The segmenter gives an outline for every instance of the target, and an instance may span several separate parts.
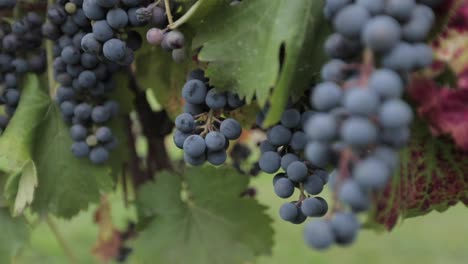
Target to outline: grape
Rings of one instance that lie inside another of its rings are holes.
[[[364,7],[373,15],[379,14],[383,12],[385,8],[385,0],[357,0],[355,3]]]
[[[329,247],[333,244],[334,240],[334,234],[332,229],[330,223],[324,220],[320,219],[321,220],[316,220],[311,222],[307,224],[304,233],[304,240],[309,246],[319,250],[323,250]]]
[[[128,18],[127,14],[124,9],[118,8],[114,8],[110,10],[109,10],[106,16],[106,20],[109,26],[115,29],[121,29],[125,27],[128,23]]]
[[[68,46],[64,48],[61,53],[61,57],[65,63],[70,64],[74,64],[79,63],[80,59],[80,51],[76,47],[70,46]]]
[[[292,136],[291,131],[287,128],[281,125],[276,125],[267,132],[267,137],[269,142],[275,146],[287,145],[289,143]]]
[[[47,11],[47,18],[53,23],[57,25],[64,23],[67,17],[67,15],[64,9],[61,7],[57,5],[52,5],[54,6],[49,7]]]
[[[340,245],[347,245],[351,243],[355,240],[358,230],[359,232],[360,225],[355,215],[350,213],[337,212],[333,217],[330,222],[331,227],[334,234],[336,243]]]
[[[342,91],[340,87],[334,83],[330,82],[325,82],[320,84],[315,87],[311,96],[311,105],[315,107],[317,110],[326,111],[331,109],[337,106],[341,103],[342,95]]]
[[[201,104],[205,102],[205,98],[207,94],[207,90],[206,86],[202,81],[194,79],[193,79],[186,82],[182,90],[182,95],[185,100],[189,103],[194,104]]]
[[[166,14],[164,9],[159,7],[155,7],[152,11],[151,24],[152,24],[157,27],[165,27],[165,26],[167,23],[167,19]]]
[[[411,18],[407,23],[403,25],[402,32],[402,37],[406,40],[410,42],[420,42],[424,41],[427,37],[429,33],[434,22],[435,16],[434,12],[428,7],[423,5],[417,5],[415,9],[412,11]]]
[[[192,115],[187,113],[184,113],[176,117],[175,124],[176,128],[180,130],[181,132],[188,133],[192,132],[195,128],[195,123],[194,119]]]
[[[70,128],[71,136],[74,141],[82,141],[86,139],[87,134],[87,130],[83,125],[77,124],[75,125],[74,125]]]
[[[101,51],[102,46],[100,42],[96,39],[92,33],[88,33],[82,38],[81,42],[81,46],[83,50],[92,54],[99,54]]]
[[[273,185],[275,185],[278,180],[282,178],[286,178],[287,180],[287,175],[284,173],[280,173],[276,174],[273,178]]]
[[[276,151],[275,147],[267,140],[266,140],[262,142],[261,142],[259,147],[262,154],[263,153],[270,151]]]
[[[417,44],[413,46],[413,48],[415,56],[415,67],[418,68],[422,68],[427,67],[431,65],[433,60],[433,53],[432,49],[429,45],[425,44]]]
[[[334,33],[328,37],[325,43],[325,50],[328,56],[332,58],[343,59],[355,56],[359,52],[360,48],[360,43],[353,40],[348,39],[337,33]]]
[[[6,103],[11,106],[16,106],[18,103],[20,99],[20,94],[18,90],[12,89],[7,89],[5,93],[5,95]]]
[[[385,163],[391,171],[392,171],[397,169],[399,165],[399,160],[398,153],[394,150],[391,148],[384,146],[379,146],[374,150],[373,155],[378,159]]]
[[[314,141],[329,141],[334,139],[337,135],[338,125],[335,118],[332,115],[323,113],[317,113],[310,118],[305,128],[308,138]]]
[[[82,121],[84,121],[88,120],[91,115],[92,109],[92,108],[89,104],[85,103],[80,103],[82,104],[78,104],[74,110],[74,113],[75,117]]]
[[[183,149],[183,144],[186,139],[191,135],[187,133],[185,133],[177,129],[174,133],[173,140],[174,140],[174,144],[180,149]]]
[[[80,64],[76,64],[72,65],[70,64],[66,66],[66,70],[69,75],[74,78],[78,77],[78,76],[84,69]]]
[[[324,81],[335,82],[339,82],[343,81],[346,77],[346,68],[345,70],[346,65],[344,62],[338,59],[333,59],[328,62],[322,67],[321,76]]]
[[[81,56],[81,64],[84,68],[88,69],[92,69],[96,67],[97,66],[99,62],[98,58],[94,55],[90,53],[83,53]]]
[[[351,4],[352,0],[327,0],[326,3],[326,8],[328,13],[332,16],[333,16],[339,11],[343,8],[350,4]]]
[[[71,150],[73,155],[78,158],[82,158],[88,156],[88,155],[90,151],[89,147],[86,142],[82,141],[78,142],[74,142],[72,145]]]
[[[220,126],[220,131],[227,139],[231,140],[235,140],[239,138],[242,132],[242,129],[239,123],[239,122],[234,119],[230,118],[223,120]]]
[[[368,88],[377,92],[379,96],[385,99],[396,98],[400,98],[403,92],[404,85],[402,80],[397,73],[391,70],[387,69],[380,69],[373,72],[369,79],[368,84]]]
[[[197,135],[191,135],[184,141],[183,148],[185,153],[190,156],[195,157],[202,155],[205,152],[206,148],[205,141],[201,136]]]
[[[285,221],[291,222],[295,220],[297,218],[299,211],[298,213],[298,209],[294,203],[285,203],[280,207],[279,212],[279,214],[282,220],[283,219]]]
[[[64,116],[72,116],[75,108],[75,103],[74,103],[70,101],[65,101],[61,103],[60,106],[61,111]]]
[[[403,101],[399,99],[391,99],[393,100],[388,100],[383,103],[379,111],[379,120],[382,127],[389,128],[396,128],[405,126],[409,125],[413,118],[413,114],[411,110],[410,106]]]
[[[110,117],[110,113],[108,109],[103,106],[97,106],[93,108],[91,115],[92,120],[97,123],[103,123],[108,121]]]
[[[184,161],[189,164],[193,166],[199,166],[203,164],[206,160],[206,157],[204,153],[199,156],[194,157],[194,156],[189,155],[186,153],[184,153]]]
[[[306,165],[303,162],[299,161],[293,161],[287,168],[287,174],[289,179],[294,182],[300,182],[306,179],[308,174],[308,169]]]
[[[189,103],[185,103],[184,108],[184,112],[188,113],[192,115],[198,115],[206,111],[205,110],[203,106],[204,105],[193,104]]]
[[[72,16],[73,21],[79,26],[82,27],[89,27],[90,25],[90,21],[86,16],[83,10],[84,9],[77,9],[75,13]]]
[[[224,135],[219,132],[215,131],[212,131],[208,133],[205,138],[206,147],[207,147],[209,151],[214,152],[224,150],[224,148],[226,144],[226,139],[224,136]]]
[[[221,151],[209,152],[208,153],[207,158],[208,160],[211,164],[216,166],[221,165],[226,161],[227,157],[226,151],[224,150],[219,150]]]
[[[397,148],[401,148],[405,146],[406,146],[409,141],[410,137],[410,129],[407,127],[400,127],[398,128],[390,128],[384,129],[381,135],[381,140],[385,143],[393,147]]]
[[[72,19],[71,17],[68,17],[65,23],[60,26],[62,27],[60,27],[63,33],[64,33],[71,36],[78,32],[79,28],[78,27]]]
[[[179,31],[175,30],[168,32],[164,37],[167,44],[170,49],[179,49],[183,47],[184,47],[185,41],[184,35]]]
[[[96,0],[96,4],[104,8],[111,8],[116,5],[119,1],[117,0]]]
[[[376,92],[372,90],[358,87],[359,88],[354,88],[347,90],[344,99],[343,105],[350,114],[368,116],[373,114],[377,112],[380,102],[379,98]]]
[[[377,129],[367,118],[355,117],[351,117],[345,121],[342,125],[340,133],[341,133],[341,138],[348,144],[352,146],[361,147],[368,146],[376,142],[377,138]]]
[[[115,38],[106,41],[103,46],[103,53],[106,58],[112,61],[119,61],[125,58],[127,52],[127,48],[125,42]]]
[[[279,170],[281,163],[281,158],[279,154],[275,152],[271,151],[270,151],[263,153],[259,161],[259,165],[262,170],[263,171],[267,173],[274,173]]]
[[[89,153],[89,158],[92,163],[97,164],[101,164],[105,163],[108,159],[109,158],[109,154],[108,150],[103,147],[98,147],[91,149],[91,151]]]
[[[114,34],[112,29],[109,25],[106,20],[98,20],[100,21],[95,21],[92,26],[92,31],[94,36],[96,40],[103,42],[104,42],[112,38]]]
[[[296,218],[292,221],[290,222],[293,224],[301,224],[305,222],[307,218],[307,216],[303,214],[301,210],[298,210],[298,214]]]
[[[357,163],[352,172],[353,177],[358,185],[365,189],[382,189],[385,185],[391,175],[388,166],[382,161],[373,157],[369,157]]]
[[[69,2],[67,3],[66,3],[64,7],[66,12],[71,15],[75,13],[77,9],[77,8],[76,4]]]
[[[210,89],[207,93],[206,95],[205,102],[208,107],[214,110],[218,110],[223,108],[226,104],[227,103],[227,99],[225,93],[221,92],[218,92],[214,89]]]
[[[363,7],[356,4],[352,4],[348,5],[339,11],[333,20],[333,24],[336,31],[346,37],[351,38],[358,38],[364,26],[370,18],[369,12]]]
[[[299,157],[297,155],[290,153],[286,153],[281,159],[281,168],[286,171],[288,167],[291,163],[295,161],[299,161]]]
[[[96,3],[96,0],[84,0],[83,3],[82,9],[87,18],[91,20],[99,20],[104,19],[106,14],[105,10]]]
[[[382,62],[384,67],[389,68],[396,71],[408,71],[412,69],[415,65],[415,61],[414,52],[412,46],[404,42],[400,42],[397,46],[384,56]]]
[[[319,177],[314,174],[312,175],[307,177],[307,178],[304,182],[304,190],[308,193],[312,195],[316,195],[321,193],[323,191],[324,185],[324,181]]]
[[[319,177],[322,181],[324,185],[325,184],[328,182],[329,178],[329,173],[327,171],[318,169],[316,170],[315,170],[313,175],[311,176],[315,177]]]
[[[274,184],[274,191],[277,196],[281,198],[289,198],[294,192],[294,184],[287,178],[279,178]]]
[[[324,144],[319,142],[312,142],[307,145],[305,150],[305,154],[307,158],[312,164],[313,165],[317,167],[323,168],[327,166],[331,159],[331,154],[330,150],[327,145]]]
[[[227,102],[228,106],[232,108],[233,109],[239,108],[245,104],[244,100],[241,100],[237,94],[232,94],[234,93],[227,92]]]
[[[147,23],[144,21],[140,21],[137,16],[136,11],[137,13],[138,8],[131,8],[129,9],[128,9],[127,13],[129,21],[129,24],[132,26],[137,27],[145,25]]]
[[[400,26],[398,22],[391,17],[382,15],[373,18],[365,25],[362,36],[362,41],[365,45],[373,50],[373,51],[382,53],[390,50],[396,46],[399,41],[401,37],[402,31]]]
[[[9,121],[8,117],[0,115],[0,128],[1,130],[5,129],[9,122]]]
[[[370,200],[368,196],[359,186],[356,182],[350,180],[346,180],[342,185],[339,191],[339,197],[342,202],[350,206],[355,212],[359,212],[364,211],[369,209],[370,205]]]
[[[293,133],[291,140],[289,143],[289,146],[295,151],[303,151],[307,143],[307,137],[305,133],[301,131],[297,131]]]
[[[409,19],[411,15],[412,10],[414,9],[416,5],[415,0],[387,0],[386,3],[385,11],[387,14],[392,16],[401,21],[405,21]]]
[[[301,208],[302,213],[310,217],[318,217],[323,215],[321,215],[322,211],[322,205],[320,201],[315,198],[311,197],[312,198],[308,198],[302,201]]]
[[[97,129],[95,134],[98,141],[104,143],[109,142],[112,140],[113,136],[111,131],[110,128],[104,126]]]
[[[284,111],[281,117],[281,124],[285,127],[293,129],[300,125],[301,118],[301,114],[295,109],[289,109],[285,111]]]
[[[181,63],[185,61],[187,58],[187,52],[185,48],[180,48],[182,49],[175,49],[172,51],[172,55],[173,61],[177,63]]]
[[[95,86],[97,81],[96,76],[93,71],[85,70],[87,71],[82,71],[79,75],[78,79],[78,83],[81,87],[89,89]]]

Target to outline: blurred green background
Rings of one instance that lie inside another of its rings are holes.
[[[468,209],[462,205],[455,206],[443,214],[435,212],[423,217],[408,219],[398,226],[393,232],[378,234],[372,231],[363,231],[355,244],[349,248],[334,248],[325,252],[314,252],[305,246],[302,239],[302,226],[297,226],[281,221],[277,215],[277,209],[283,201],[275,196],[272,191],[271,177],[267,175],[262,175],[252,180],[252,185],[257,187],[259,201],[263,204],[270,206],[269,214],[274,218],[274,227],[276,231],[273,255],[259,258],[257,264],[282,264],[286,263],[303,264],[335,263],[358,264],[368,263],[375,264],[417,263],[430,264],[459,264],[468,263]],[[94,207],[73,219],[70,223],[56,219],[59,228],[79,259],[79,263],[93,264],[97,262],[91,254],[91,248],[96,239],[97,227],[93,222],[93,213]],[[68,263],[62,249],[50,231],[47,225],[41,223],[33,232],[31,246],[22,252],[21,256],[16,259],[15,263],[34,264],[57,264]],[[119,197],[111,197],[113,217],[118,227],[125,228],[128,218],[134,218],[134,214],[125,211],[122,202]]]

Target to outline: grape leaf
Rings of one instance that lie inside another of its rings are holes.
[[[266,208],[252,199],[242,198],[240,194],[247,188],[249,179],[231,169],[218,169],[210,167],[204,168],[189,168],[184,173],[184,180],[177,174],[166,172],[159,174],[155,183],[150,183],[141,188],[137,196],[137,204],[141,217],[153,217],[146,230],[141,233],[136,241],[135,252],[135,257],[143,263],[170,263],[175,264],[190,263],[197,264],[216,263],[233,264],[244,263],[258,255],[271,253],[272,237],[271,219],[265,213]]]
[[[376,198],[376,208],[371,214],[370,219],[390,230],[395,226],[399,219],[424,215],[434,210],[441,212],[456,204],[460,201],[468,206],[468,153],[460,151],[448,138],[433,138],[426,124],[422,120],[417,120],[412,128],[413,133],[409,147],[402,151],[400,171],[396,173],[391,183]]]
[[[298,98],[303,95],[318,72],[325,58],[321,47],[325,38],[328,34],[328,28],[322,17],[322,2],[306,0],[289,1],[275,0],[259,0],[255,1],[243,1],[240,5],[232,6],[225,0],[223,7],[211,8],[211,13],[204,10],[205,16],[194,14],[187,23],[197,31],[192,47],[202,47],[199,56],[199,60],[209,62],[207,72],[211,84],[220,89],[234,91],[249,101],[255,96],[262,107],[269,97],[273,87],[272,102],[272,107],[266,120],[265,125],[273,124],[278,120],[282,111],[287,103],[288,95]],[[219,2],[214,0],[205,2]]]
[[[0,237],[0,263],[12,263],[13,259],[19,252],[27,243],[29,239],[29,232],[28,228],[24,219],[20,217],[12,218],[7,208],[0,208],[0,225],[2,229],[2,234]]]

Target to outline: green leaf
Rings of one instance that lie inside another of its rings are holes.
[[[179,175],[167,172],[159,174],[156,183],[150,183],[141,188],[136,199],[141,217],[154,217],[147,229],[140,234],[135,247],[135,257],[143,263],[164,263],[179,264],[186,263],[201,264],[212,263],[239,264],[251,260],[256,256],[270,253],[273,242],[272,237],[271,220],[265,213],[266,208],[250,198],[243,198],[239,195],[247,188],[249,179],[230,169],[218,169],[210,167],[204,168],[191,168],[184,172],[187,178],[182,179]]]
[[[28,206],[32,203],[34,196],[35,190],[38,184],[37,171],[34,162],[30,159],[24,166],[21,170],[21,174],[18,174],[10,176],[5,187],[5,196],[10,200],[14,200],[13,211],[13,216],[21,215],[26,208]]]
[[[29,240],[29,230],[23,218],[12,218],[6,208],[2,208],[0,211],[0,225],[2,229],[2,234],[0,237],[0,263],[11,263],[14,257],[18,254],[19,250],[26,246]]]
[[[373,226],[379,224],[390,230],[397,224],[400,219],[424,215],[434,210],[442,212],[461,201],[468,206],[468,154],[457,149],[452,141],[446,138],[434,138],[431,134],[427,124],[417,119],[412,130],[412,137],[408,148],[401,152],[401,163],[400,170],[393,178],[392,182],[376,198],[376,208],[371,212],[368,225]]]
[[[319,72],[319,68],[323,63],[325,59],[322,46],[325,38],[329,34],[328,26],[322,18],[322,1],[299,0],[293,1],[271,0],[258,0],[256,1],[245,1],[236,6],[230,6],[226,0],[223,7],[214,8],[204,16],[194,15],[189,21],[189,25],[197,30],[193,43],[194,47],[202,47],[199,57],[201,61],[209,62],[207,73],[211,84],[220,89],[234,91],[250,100],[255,96],[261,105],[265,104],[273,89],[271,109],[265,125],[273,124],[278,120],[282,111],[286,105],[289,95],[295,98],[302,96]],[[203,2],[220,2],[215,0]]]
[[[34,201],[32,207],[36,212],[43,213],[48,212],[60,217],[70,218],[78,213],[81,209],[86,209],[91,202],[98,202],[101,191],[111,190],[113,182],[110,176],[111,169],[106,166],[97,166],[92,164],[86,159],[79,159],[73,156],[70,150],[72,140],[69,134],[69,128],[63,121],[60,111],[54,102],[49,102],[51,103],[41,123],[36,132],[37,138],[33,155],[38,174],[39,183]]]

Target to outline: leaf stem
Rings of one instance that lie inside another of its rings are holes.
[[[46,44],[47,64],[47,75],[49,87],[49,94],[52,99],[55,96],[57,87],[54,77],[53,70],[53,44],[52,40],[46,40]],[[54,0],[48,0],[48,6],[50,6],[54,4]]]
[[[170,1],[168,0],[164,0],[165,4],[166,11],[168,19],[169,24],[172,24],[173,23],[173,19],[171,11]]]
[[[65,254],[69,260],[70,264],[78,264],[78,262],[75,255],[60,232],[55,222],[47,215],[46,214],[45,219],[47,224],[63,249]]]
[[[172,23],[171,22],[168,26],[169,29],[175,29],[179,27],[188,21],[192,16],[198,8],[200,4],[200,1],[198,1],[192,6],[191,6],[189,10],[181,17],[176,21]]]

